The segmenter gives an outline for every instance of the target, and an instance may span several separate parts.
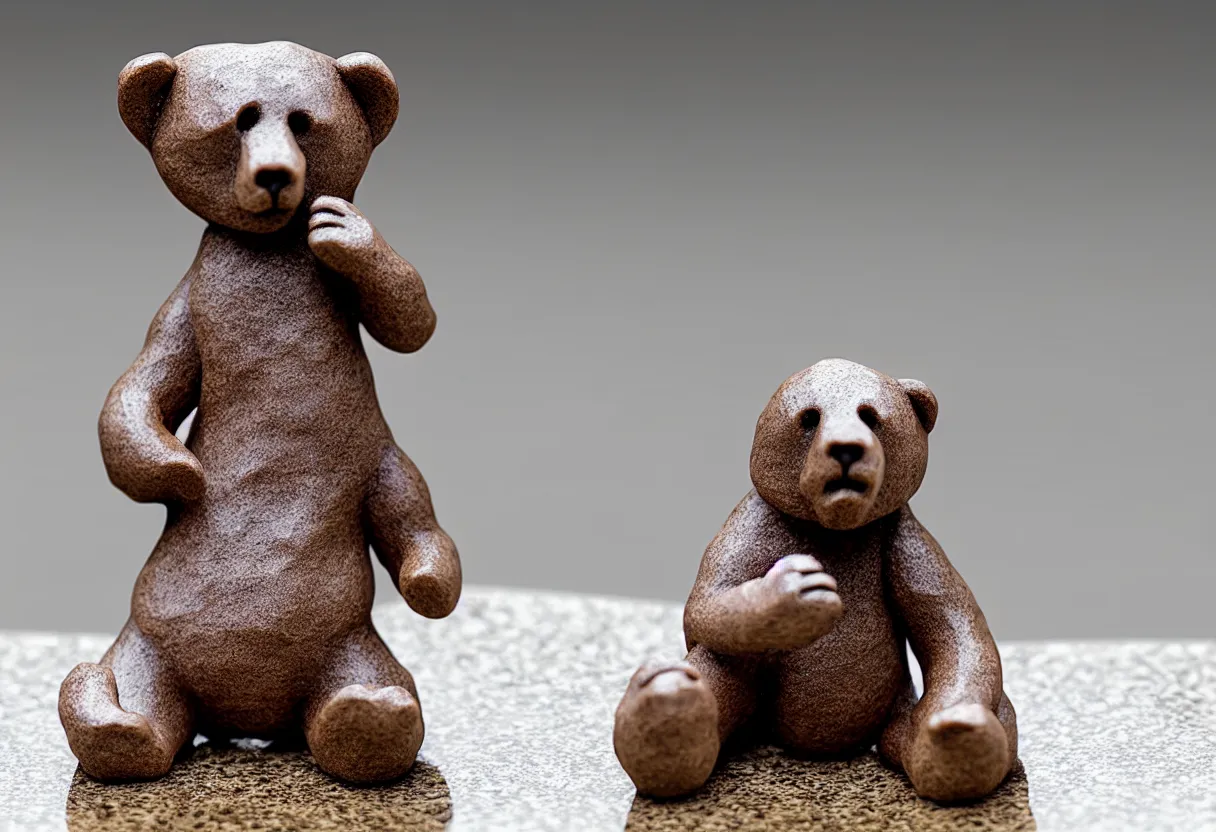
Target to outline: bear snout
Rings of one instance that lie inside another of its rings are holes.
[[[294,176],[290,170],[282,168],[264,168],[256,173],[254,179],[255,185],[265,189],[270,195],[273,207],[277,207],[280,193],[294,182]]]
[[[251,214],[275,216],[282,214],[284,223],[295,211],[303,199],[306,167],[305,159],[289,129],[274,129],[269,125],[263,129],[254,129],[244,134],[236,181],[236,198],[240,207]]]
[[[884,456],[881,444],[875,441],[865,442],[850,438],[838,440],[827,439],[815,443],[809,451],[799,481],[799,491],[817,519],[827,528],[846,529],[862,525],[870,519],[869,515],[882,484],[884,469]]]
[[[839,465],[839,473],[833,475],[831,464],[826,465],[829,475],[821,490],[825,496],[850,492],[857,495],[871,495],[881,476],[881,471],[872,459],[867,460],[867,450],[864,446],[854,443],[837,443],[828,447],[827,455]]]
[[[841,465],[842,476],[847,477],[849,470],[853,463],[861,460],[865,454],[865,448],[862,444],[853,442],[846,442],[842,443],[833,443],[828,449],[828,454]]]

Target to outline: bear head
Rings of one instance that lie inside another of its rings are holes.
[[[293,43],[275,42],[259,44],[216,44],[193,48],[173,58],[161,52],[134,58],[119,74],[118,108],[125,125],[151,152],[155,165],[170,191],[188,208],[208,222],[243,231],[266,233],[281,229],[317,196],[328,195],[351,200],[375,146],[387,136],[398,114],[398,91],[392,74],[380,59],[368,53],[353,53],[337,60]]]
[[[935,424],[938,407],[934,394],[921,381],[894,378],[843,359],[827,359],[790,377],[777,390],[758,420],[751,455],[751,478],[760,497],[784,513],[836,530],[856,529],[899,509],[918,490],[929,460],[927,436]]]

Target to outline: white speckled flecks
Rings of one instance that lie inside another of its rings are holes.
[[[473,588],[448,620],[424,621],[396,602],[376,609],[376,623],[398,657],[416,673],[428,730],[420,758],[438,770],[393,790],[394,800],[419,802],[433,817],[443,817],[443,782],[450,795],[451,830],[622,830],[761,828],[881,828],[892,823],[930,829],[1037,828],[1041,830],[1216,829],[1216,643],[1003,644],[1004,684],[1017,705],[1025,779],[1018,773],[989,800],[976,806],[944,809],[916,799],[902,778],[868,757],[847,763],[799,762],[765,748],[730,758],[698,798],[665,804],[637,799],[611,748],[612,714],[632,670],[650,655],[674,659],[682,655],[681,614],[676,605]],[[300,753],[262,760],[269,783],[257,783],[258,755],[276,751],[200,751],[161,783],[107,788],[78,779],[55,713],[57,682],[75,662],[104,650],[107,639],[99,636],[0,634],[0,830],[64,829],[69,788],[73,790],[72,830],[131,828],[146,816],[148,790],[190,790],[178,823],[189,829],[196,817],[248,816],[260,806],[270,828],[359,828],[357,817],[377,818],[386,793],[333,787]],[[249,777],[248,788],[238,790],[214,781],[217,764],[231,778]],[[301,799],[313,781],[321,805]],[[292,795],[290,806],[273,804],[274,794]],[[273,778],[292,778],[293,788],[280,788]]]

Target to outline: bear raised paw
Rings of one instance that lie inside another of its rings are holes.
[[[371,545],[413,610],[436,619],[452,612],[461,591],[461,570],[456,548],[436,522],[425,480],[395,442],[380,411],[359,326],[393,351],[421,349],[435,329],[435,316],[418,273],[390,247],[351,201],[371,155],[397,119],[398,93],[392,74],[377,57],[362,52],[335,59],[291,43],[203,45],[173,58],[159,53],[136,58],[119,75],[118,106],[124,123],[147,148],[171,193],[208,223],[193,264],[152,322],[143,351],[109,394],[98,425],[103,456],[111,481],[135,500],[167,504],[167,526],[135,584],[130,619],[101,662],[78,665],[62,684],[58,710],[72,749],[86,773],[108,781],[159,777],[193,735],[267,737],[303,733],[320,767],[345,781],[368,782],[397,778],[411,768],[424,734],[415,683],[373,629]],[[184,444],[173,434],[195,407],[197,414]]]
[[[641,793],[661,798],[697,790],[711,775],[723,741],[746,721],[755,720],[786,748],[801,754],[834,756],[860,753],[876,743],[883,758],[906,773],[919,795],[944,802],[988,795],[1005,778],[1017,756],[1015,711],[1003,692],[1000,658],[977,602],[932,536],[917,521],[907,504],[923,480],[938,404],[923,382],[891,378],[850,361],[821,361],[783,382],[758,420],[751,456],[752,491],[735,509],[705,554],[683,618],[689,654],[683,663],[649,663],[635,674],[616,713],[614,744],[621,763]],[[918,701],[909,673],[905,644],[910,643],[925,673],[926,689]]]

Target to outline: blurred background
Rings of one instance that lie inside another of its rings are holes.
[[[643,3],[385,3],[10,3],[0,35],[0,398],[0,628],[116,631],[126,618],[131,587],[163,524],[163,508],[134,504],[108,484],[97,445],[96,417],[109,387],[139,351],[148,322],[191,262],[203,224],[174,201],[115,111],[116,74],[132,56],[220,41],[294,40],[331,55],[372,50],[391,66],[401,86],[402,117],[373,159],[357,201],[387,239],[420,269],[439,314],[439,332],[421,353],[401,357],[368,342],[384,408],[399,442],[428,478],[440,520],[460,545],[467,582],[685,600],[704,548],[748,487],[748,454],[756,417],[783,378],[825,356],[842,356],[930,384],[942,404],[927,479],[912,505],[974,589],[998,638],[1213,637],[1214,395],[1216,219],[1216,5],[1200,2]],[[384,581],[379,602],[402,603]]]

